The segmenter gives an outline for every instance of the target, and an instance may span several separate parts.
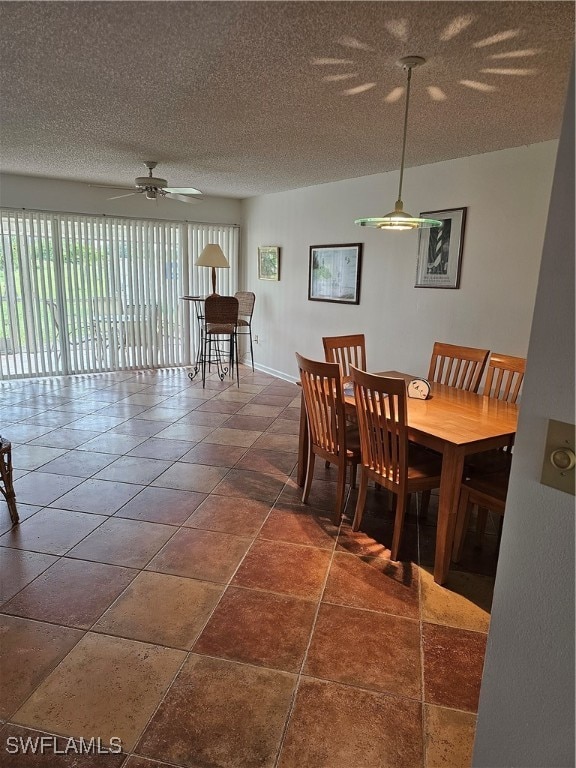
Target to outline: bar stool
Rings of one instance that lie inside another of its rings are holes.
[[[16,505],[16,501],[12,477],[11,443],[0,435],[0,490],[6,499],[12,523],[15,525],[19,522],[19,518]]]
[[[235,295],[239,302],[239,316],[237,326],[237,335],[249,335],[249,340],[252,372],[254,371],[253,342],[251,324],[255,301],[255,294],[252,292],[236,292]]]
[[[214,295],[206,297],[205,304],[205,318],[201,336],[201,356],[199,361],[201,366],[203,387],[205,386],[206,374],[206,365],[210,371],[212,363],[216,365],[217,373],[221,382],[228,371],[233,377],[235,365],[237,382],[239,387],[239,377],[236,326],[237,326],[239,302],[235,297]],[[222,346],[223,341],[222,337],[228,337],[229,346],[228,357],[229,364],[225,367]]]

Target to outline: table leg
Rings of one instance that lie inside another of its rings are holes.
[[[308,443],[308,424],[307,420],[303,394],[301,395],[301,405],[299,431],[298,458],[297,483],[300,487],[304,487],[309,446]]]
[[[441,585],[446,581],[448,574],[454,535],[460,487],[464,463],[464,452],[462,448],[456,445],[447,444],[443,453],[437,527],[434,569],[434,580]]]
[[[195,357],[193,364],[193,369],[188,374],[189,379],[193,380],[199,372],[201,368],[201,360],[203,352],[203,335],[202,328],[204,316],[202,314],[201,309],[195,301],[196,331],[196,339],[197,341]]]

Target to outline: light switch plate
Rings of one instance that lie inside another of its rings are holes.
[[[575,425],[549,419],[547,436],[544,453],[541,480],[542,484],[549,486],[570,494],[575,495],[575,481],[576,469],[574,468],[564,471],[555,467],[551,460],[552,454],[559,449],[575,452]]]

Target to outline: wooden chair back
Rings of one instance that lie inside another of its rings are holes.
[[[310,360],[296,353],[297,362],[299,369],[311,443],[318,448],[327,453],[339,455],[346,450],[346,423],[340,371],[337,364]]]
[[[519,397],[525,372],[526,359],[497,353],[492,353],[489,360],[483,394],[489,397],[512,403],[516,403]]]
[[[456,388],[477,393],[489,354],[489,350],[461,346],[435,342],[429,368],[428,379],[434,382],[442,383]]]
[[[354,386],[361,451],[361,465],[385,479],[384,485],[388,487],[394,485],[403,488],[406,483],[408,442],[406,424],[407,419],[406,384],[403,379],[389,378],[367,373],[352,367],[351,375]]]
[[[322,337],[326,361],[332,363],[338,363],[340,370],[340,375],[345,379],[349,380],[351,375],[351,366],[361,370],[366,370],[366,357],[365,338],[364,334],[349,335],[330,337]]]

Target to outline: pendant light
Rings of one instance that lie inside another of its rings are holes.
[[[401,162],[398,196],[394,210],[381,217],[363,218],[355,220],[355,224],[366,227],[372,227],[387,230],[409,230],[423,228],[440,227],[443,223],[438,220],[415,217],[403,210],[402,190],[408,118],[410,92],[412,69],[425,63],[425,59],[418,56],[407,56],[402,58],[396,63],[407,72],[407,84]]]

